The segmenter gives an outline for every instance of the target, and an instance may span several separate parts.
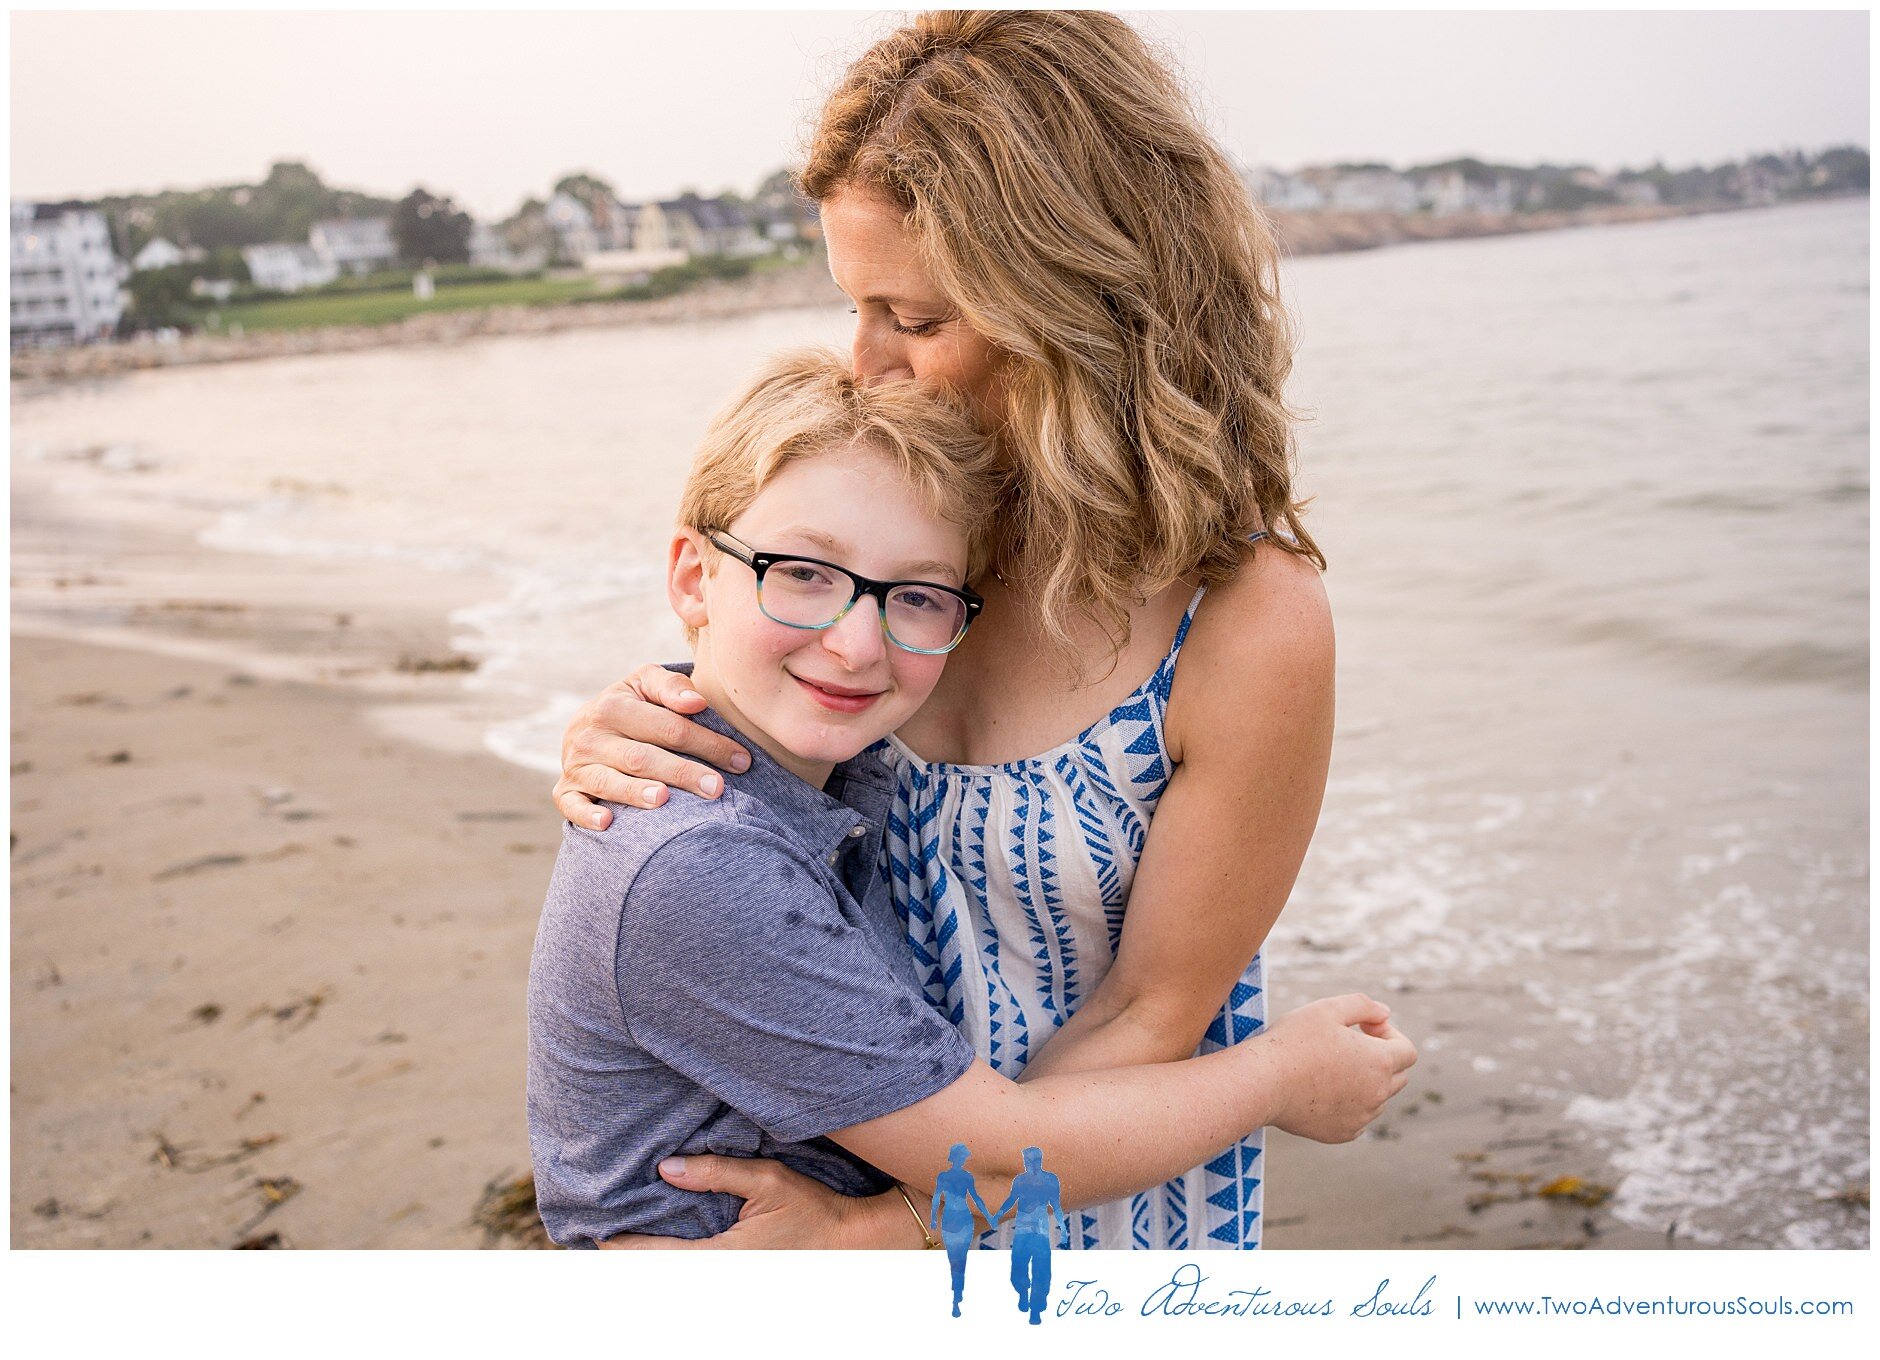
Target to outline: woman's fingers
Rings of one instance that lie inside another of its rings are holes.
[[[681,1157],[669,1157],[660,1162],[658,1169],[662,1178],[676,1187],[690,1190],[728,1193],[750,1201],[777,1187],[789,1172],[775,1161],[708,1155],[689,1155]]]
[[[1405,1072],[1417,1062],[1417,1051],[1412,1041],[1400,1031],[1392,1027],[1387,1027],[1389,1032],[1383,1038],[1389,1049],[1393,1071]]]
[[[622,721],[615,729],[672,752],[692,755],[719,767],[739,773],[749,767],[749,753],[736,741],[689,721],[662,720],[630,712],[631,696],[625,693],[603,695],[600,711],[604,719],[619,709],[623,718],[640,717],[646,728]],[[648,704],[678,715],[694,715],[707,707],[707,702],[685,676],[658,666],[646,666],[633,673],[626,685]],[[669,781],[684,787],[680,781]]]
[[[1336,1023],[1346,1026],[1364,1026],[1381,1024],[1388,1020],[1391,1008],[1361,993],[1352,993],[1325,999],[1313,1004],[1324,1009]]]
[[[611,692],[594,701],[590,721],[573,735],[564,752],[564,766],[570,768],[577,762],[596,761],[628,774],[703,793],[696,785],[697,778],[713,771],[681,757],[688,755],[726,770],[741,771],[749,768],[750,756],[741,744],[657,703],[644,701],[624,690]]]
[[[553,796],[554,805],[565,821],[573,825],[599,830],[605,829],[611,823],[612,814],[609,809],[598,806],[577,789],[569,788],[564,781],[557,781]]]
[[[686,676],[649,664],[611,687],[581,707],[562,736],[562,775],[552,795],[558,811],[573,824],[600,830],[611,824],[612,814],[600,801],[648,808],[665,802],[669,788],[681,788],[709,800],[723,793],[723,778],[711,765],[738,772],[750,768],[750,754],[737,742],[690,720],[707,705]]]
[[[636,806],[655,806],[664,801],[667,787],[681,788],[705,798],[715,798],[723,792],[723,776],[715,770],[674,752],[686,751],[729,769],[749,768],[749,757],[737,743],[678,714],[622,695],[618,702],[633,706],[624,712],[639,740],[623,735],[613,724],[612,700],[598,703],[594,723],[569,742],[556,798],[559,807],[564,793],[574,789],[590,798]]]
[[[651,807],[658,806],[666,800],[667,790],[664,784],[629,777],[605,766],[586,765],[579,767],[557,783],[554,795],[555,806],[570,824],[598,830],[605,829],[612,821],[612,811],[593,800],[600,799],[621,804]],[[579,783],[573,780],[578,773]]]
[[[706,700],[693,686],[688,677],[655,664],[648,664],[638,669],[623,683],[641,698],[674,711],[688,714],[700,711],[706,706]]]

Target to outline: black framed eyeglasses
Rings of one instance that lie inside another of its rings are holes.
[[[760,610],[773,621],[796,629],[819,630],[834,626],[864,595],[876,598],[884,633],[895,646],[920,654],[943,654],[957,647],[985,601],[971,590],[920,580],[881,581],[868,578],[836,564],[800,555],[760,552],[722,532],[703,531],[711,544],[754,570]]]

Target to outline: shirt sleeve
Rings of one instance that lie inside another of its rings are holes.
[[[867,932],[847,922],[802,849],[761,828],[709,822],[691,829],[661,847],[636,876],[622,915],[616,971],[623,1016],[635,1040],[651,1054],[748,1116],[778,1140],[796,1142],[854,1125],[914,1104],[957,1080],[972,1063],[972,1048],[870,944]]]

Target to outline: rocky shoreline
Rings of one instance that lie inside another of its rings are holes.
[[[1427,241],[1468,239],[1562,229],[1653,221],[1728,209],[1654,205],[1607,205],[1566,212],[1539,212],[1510,215],[1470,213],[1435,216],[1369,212],[1276,213],[1270,214],[1288,255],[1298,256],[1345,252]]]
[[[57,350],[21,351],[10,356],[13,379],[51,381],[92,378],[141,369],[361,350],[389,346],[447,344],[487,335],[539,334],[579,328],[666,324],[793,308],[833,306],[843,300],[819,261],[811,260],[799,267],[765,271],[737,281],[711,281],[685,293],[655,300],[501,307],[425,313],[381,326],[338,326],[230,335],[191,334],[164,342],[151,338]],[[1352,251],[1422,241],[1461,239],[1686,216],[1705,209],[1653,206],[1612,206],[1577,211],[1500,216],[1473,214],[1427,217],[1380,213],[1274,213],[1275,228],[1288,254],[1296,256]]]

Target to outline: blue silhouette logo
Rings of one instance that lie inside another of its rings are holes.
[[[1021,1311],[1028,1312],[1031,1325],[1038,1325],[1047,1302],[1050,1283],[1050,1253],[1059,1229],[1063,1230],[1065,1247],[1069,1247],[1069,1224],[1063,1210],[1059,1177],[1042,1169],[1042,1152],[1036,1146],[1023,1150],[1024,1171],[1013,1180],[1011,1194],[990,1221],[995,1225],[1008,1209],[1013,1211],[1015,1228],[1011,1251],[1011,1277]]]
[[[964,1288],[965,1265],[974,1234],[973,1205],[977,1205],[980,1215],[995,1223],[996,1217],[988,1212],[976,1189],[973,1175],[964,1168],[971,1152],[965,1144],[956,1144],[949,1151],[951,1168],[937,1177],[929,1226],[940,1229],[950,1263],[953,1293],[952,1316],[959,1317]]]
[[[929,1227],[939,1229],[949,1257],[953,1290],[952,1317],[961,1316],[966,1260],[975,1235],[973,1206],[992,1228],[1010,1210],[1014,1216],[1014,1233],[1011,1250],[1011,1281],[1017,1293],[1019,1310],[1028,1313],[1031,1325],[1038,1325],[1049,1298],[1051,1248],[1061,1228],[1066,1248],[1069,1244],[1069,1222],[1062,1205],[1059,1177],[1042,1169],[1042,1150],[1034,1146],[1023,1150],[1024,1171],[1014,1178],[1009,1196],[996,1212],[989,1212],[977,1191],[973,1175],[965,1168],[971,1152],[966,1144],[955,1144],[949,1151],[950,1168],[937,1176]]]

